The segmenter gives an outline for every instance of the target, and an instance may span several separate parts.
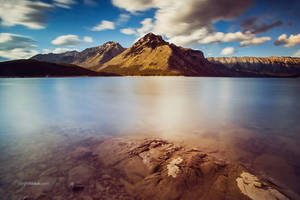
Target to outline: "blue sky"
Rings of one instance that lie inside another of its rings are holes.
[[[167,40],[181,46],[202,50],[207,57],[214,56],[300,56],[300,1],[294,0],[256,0],[163,0],[55,0],[0,0],[0,61],[6,60],[26,58],[38,53],[47,53],[52,52],[57,53],[69,50],[76,50],[80,51],[86,48],[101,45],[108,41],[115,41],[126,47],[130,47],[137,39],[150,31],[161,35]]]

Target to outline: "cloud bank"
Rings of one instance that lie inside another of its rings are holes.
[[[257,17],[252,17],[243,21],[240,26],[243,28],[243,32],[250,32],[254,34],[257,34],[264,33],[276,27],[283,25],[283,22],[280,20],[278,20],[272,23],[268,24],[264,22],[260,22],[262,21]]]
[[[22,25],[27,27],[31,29],[41,29],[45,28],[46,20],[45,12],[53,8],[53,5],[39,1],[21,0],[1,0],[0,5],[0,19],[1,25],[5,26],[9,26]]]
[[[221,52],[221,55],[230,55],[235,53],[236,52],[234,48],[235,47],[228,47],[224,48]]]
[[[244,47],[245,46],[259,45],[271,40],[271,37],[258,37],[260,38],[253,37],[252,39],[246,40],[240,42],[240,46]]]
[[[32,38],[25,36],[16,34],[6,33],[0,33],[0,57],[2,57],[8,59],[23,59],[28,58],[38,53],[34,48],[37,46],[33,44],[36,42]]]
[[[115,29],[115,25],[114,22],[113,22],[106,20],[102,20],[101,23],[93,27],[92,30],[95,31],[111,30],[114,30]]]
[[[138,29],[137,28],[137,32],[138,36],[142,36],[146,34],[152,30],[154,26],[152,22],[152,18],[145,18],[142,22],[141,20],[142,27]]]
[[[73,35],[69,34],[70,35],[65,35],[59,36],[50,42],[54,45],[59,46],[63,46],[70,47],[78,45],[82,43],[82,42],[86,42],[90,43],[94,41],[93,40],[91,37],[85,36],[82,41],[77,35]]]
[[[71,5],[76,3],[76,1],[72,0],[54,0],[54,4],[58,7],[69,9],[71,8]]]
[[[83,39],[84,42],[91,43],[93,42],[93,38],[88,36],[85,36]]]
[[[51,42],[53,44],[59,46],[73,46],[77,45],[81,43],[81,41],[78,37],[77,35],[61,35],[63,36],[59,36]]]
[[[176,44],[187,45],[194,43],[195,41],[199,44],[223,43],[232,42],[239,42],[239,43],[241,47],[255,45],[261,44],[270,40],[272,39],[269,37],[256,37],[256,35],[249,32],[244,33],[242,32],[225,33],[221,32],[215,32],[211,33],[207,31],[208,30],[204,28],[197,31],[196,31],[191,35],[186,35],[173,37],[168,41]]]
[[[130,28],[123,28],[125,29],[121,29],[120,32],[127,35],[135,35],[136,33],[136,31],[134,29]]]
[[[120,14],[118,19],[116,23],[118,25],[120,25],[129,21],[130,17],[130,15],[128,14],[121,13],[123,14]]]
[[[112,4],[134,14],[150,9],[156,9],[154,19],[148,19],[142,22],[142,27],[136,30],[137,34],[141,35],[147,31],[145,30],[152,31],[158,34],[165,35],[170,41],[180,45],[186,45],[196,43],[203,43],[220,34],[215,32],[212,24],[220,20],[227,21],[234,19],[242,15],[247,10],[250,8],[253,2],[252,0],[246,0],[242,1],[238,0],[187,0],[183,1],[171,0],[166,0],[162,1],[158,0],[112,0]],[[237,32],[232,34],[238,34]],[[222,43],[222,40],[218,41]]]
[[[46,12],[56,7],[65,8],[70,9],[72,4],[76,4],[76,0],[54,0],[50,3],[45,3],[45,1],[34,0],[0,0],[0,22],[2,26],[10,26],[21,25],[31,29],[41,29],[45,28],[46,24]],[[87,0],[90,1],[92,0]]]
[[[293,34],[288,37],[287,38],[287,34],[283,34],[280,36],[278,38],[274,43],[276,46],[284,45],[286,47],[292,47],[298,44],[299,42],[300,44],[300,33],[296,35],[293,35]]]
[[[47,49],[43,49],[42,52],[43,54],[47,54],[52,53],[57,54],[64,53],[68,51],[74,51],[77,49],[69,48],[56,48],[53,50]]]

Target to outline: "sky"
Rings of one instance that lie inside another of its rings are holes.
[[[294,0],[170,0],[0,0],[0,61],[28,58],[39,53],[59,53],[74,50],[81,51],[89,47],[98,46],[108,41],[116,41],[126,48],[130,47],[136,40],[149,32],[162,35],[165,40],[176,45],[201,50],[206,57],[237,56],[255,56],[259,57],[272,56],[289,56],[300,57],[300,0]]]

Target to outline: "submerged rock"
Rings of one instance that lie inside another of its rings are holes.
[[[91,199],[116,199],[171,200],[175,199],[186,200],[221,200],[228,199],[232,200],[267,199],[274,199],[285,200],[289,194],[285,191],[268,181],[262,181],[254,175],[250,174],[245,167],[236,163],[232,163],[220,160],[198,149],[180,146],[161,139],[151,139],[137,140],[118,138],[110,138],[97,142],[87,142],[69,150],[64,162],[57,165],[61,167],[50,167],[46,171],[44,168],[37,179],[42,183],[47,183],[47,185],[39,186],[31,186],[20,191],[19,195],[26,195],[35,199]],[[0,188],[0,193],[4,192]]]
[[[288,200],[288,198],[286,197],[277,190],[269,186],[262,182],[255,176],[247,172],[242,172],[240,176],[236,180],[238,186],[242,193],[246,195],[250,198],[256,200]]]
[[[177,174],[180,171],[178,165],[184,160],[180,157],[177,158],[172,160],[167,166],[168,172],[168,176],[173,176],[171,177],[176,178]]]
[[[239,176],[244,172],[248,172],[246,168],[236,163],[230,163],[216,158],[206,154],[198,149],[177,146],[167,141],[159,139],[150,139],[133,141],[119,138],[108,140],[96,147],[99,156],[98,159],[117,174],[117,179],[125,188],[128,194],[132,194],[137,199],[189,199],[187,200],[196,199],[206,200],[231,199],[265,199],[258,195],[252,196],[248,194],[249,189],[241,190],[241,180],[244,184],[244,178]],[[266,183],[254,181],[252,187],[264,189],[268,188],[268,193],[279,199],[288,199],[283,194]]]
[[[75,192],[76,192],[80,191],[84,189],[84,186],[82,184],[71,182],[70,185],[71,190]]]
[[[82,165],[75,167],[70,170],[68,174],[68,185],[72,188],[73,188],[77,185],[83,185],[88,183],[89,179],[93,178],[93,177],[95,170],[95,169],[87,165],[83,164]]]
[[[73,157],[71,158],[77,159],[81,159],[89,157],[93,155],[91,150],[89,148],[85,147],[80,147],[76,148],[74,152],[72,152],[71,156]]]

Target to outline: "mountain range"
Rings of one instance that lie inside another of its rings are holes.
[[[280,57],[272,56],[270,57],[225,57],[207,58],[211,63],[215,64],[219,64],[223,65],[232,70],[242,72],[249,72],[259,74],[263,74],[273,76],[282,76],[295,75],[295,76],[299,75],[300,69],[300,58],[284,57]]]
[[[109,61],[94,68],[96,71],[101,72],[114,73],[124,75],[172,75],[195,76],[224,76],[225,74],[217,67],[213,67],[204,57],[202,52],[198,50],[187,49],[170,44],[162,39],[162,37],[149,33],[139,40],[132,46],[113,58]]]
[[[116,43],[112,41],[109,41],[100,46],[89,48],[86,49],[80,52],[76,51],[69,51],[64,53],[56,54],[52,53],[46,54],[40,54],[36,55],[31,58],[39,61],[43,61],[57,63],[65,63],[77,65],[86,68],[92,68],[92,67],[100,65],[110,60],[121,53],[125,50],[119,43]]]
[[[205,58],[202,51],[188,48],[184,48],[167,42],[160,36],[152,33],[148,33],[137,41],[128,49],[123,48],[120,44],[112,41],[104,43],[102,46],[88,48],[80,52],[76,51],[71,51],[58,54],[51,53],[47,54],[40,54],[33,56],[29,61],[13,61],[0,63],[0,68],[8,63],[12,66],[19,65],[9,70],[12,77],[14,70],[18,70],[15,73],[16,77],[19,70],[26,71],[30,62],[34,65],[41,66],[35,70],[41,70],[40,75],[49,74],[57,74],[59,65],[65,69],[66,64],[71,64],[72,68],[68,67],[68,71],[74,68],[78,73],[78,69],[82,69],[81,72],[87,76],[94,75],[98,76],[107,75],[136,76],[155,75],[190,76],[242,77],[300,77],[300,58],[284,57],[233,57]],[[6,76],[1,69],[0,76]],[[49,68],[51,64],[56,67]],[[66,76],[72,73],[67,72]],[[58,72],[59,76],[61,76],[61,72]],[[44,66],[48,66],[47,70]],[[50,71],[55,69],[55,72]]]

